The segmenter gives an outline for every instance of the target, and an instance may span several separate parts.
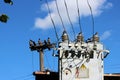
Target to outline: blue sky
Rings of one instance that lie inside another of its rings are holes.
[[[0,2],[0,14],[4,13],[8,14],[10,18],[6,24],[4,23],[0,23],[0,75],[0,80],[34,80],[34,77],[32,76],[32,72],[35,71],[39,70],[39,64],[38,59],[39,61],[38,53],[36,52],[31,52],[29,48],[29,40],[31,39],[37,42],[39,38],[42,40],[46,39],[50,37],[52,42],[55,42],[56,40],[53,27],[49,19],[47,7],[45,7],[45,0],[39,1],[41,0],[13,0],[14,4],[11,6],[7,4],[4,4],[2,0]],[[100,37],[101,37],[101,42],[104,43],[105,47],[110,50],[110,54],[109,55],[105,60],[105,73],[120,73],[120,61],[119,63],[120,57],[119,49],[120,45],[120,37],[119,39],[120,29],[120,10],[119,12],[120,4],[119,6],[120,0],[91,0],[94,1],[94,6],[92,2],[91,6],[93,7],[93,11],[95,22],[95,32],[98,32]],[[83,32],[85,39],[86,39],[92,36],[91,18],[89,10],[84,6],[82,6],[81,11],[81,21]],[[54,6],[55,6],[54,2],[51,0],[49,0],[50,4],[49,5],[52,12],[52,14],[51,12],[53,18],[56,22],[57,31],[60,37],[63,30],[59,19],[58,18],[57,13]],[[46,49],[45,57],[47,57],[47,59],[45,59],[45,67],[57,71],[56,65],[56,58],[51,57],[52,53],[52,51],[48,52]],[[73,5],[69,5],[70,16],[74,25],[74,28],[77,36],[78,32],[79,34],[78,19],[74,10],[74,6],[75,6],[73,2]],[[72,40],[73,38],[73,34],[72,34],[70,25],[65,14],[64,6],[60,6],[61,2],[59,2],[60,4],[59,5],[60,9],[63,9],[63,11],[60,11],[64,19],[64,23],[67,30]],[[71,0],[65,0],[68,1],[68,5],[73,1]],[[79,3],[83,5],[85,0],[79,0],[83,3]],[[57,0],[60,1],[62,0]]]

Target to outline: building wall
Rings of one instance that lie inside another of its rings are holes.
[[[50,72],[50,74],[34,74],[35,76],[35,80],[59,80],[59,74],[56,72]]]
[[[104,80],[120,80],[120,76],[104,76]]]

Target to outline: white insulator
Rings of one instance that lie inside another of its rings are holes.
[[[72,47],[72,44],[70,43],[67,45],[70,47]]]
[[[75,47],[78,47],[78,44],[75,44]]]

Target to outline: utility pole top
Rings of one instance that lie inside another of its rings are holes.
[[[32,51],[38,51],[39,52],[46,49],[50,50],[50,48],[54,48],[55,44],[54,44],[50,42],[50,38],[48,38],[47,42],[45,39],[43,43],[39,38],[38,43],[36,43],[32,40],[29,41],[29,47],[31,50]]]
[[[54,48],[55,44],[54,44],[50,42],[50,38],[49,37],[46,41],[45,39],[43,43],[40,39],[38,39],[38,43],[36,43],[32,40],[29,41],[29,49],[30,47],[31,51],[35,51],[39,52],[40,58],[40,71],[44,71],[44,56],[43,51],[46,49],[51,50],[49,49]]]

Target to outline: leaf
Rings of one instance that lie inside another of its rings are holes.
[[[10,0],[4,0],[4,2],[9,4],[12,5],[13,5],[13,2]]]
[[[3,13],[0,17],[0,21],[6,23],[8,19],[8,16],[4,14]]]

